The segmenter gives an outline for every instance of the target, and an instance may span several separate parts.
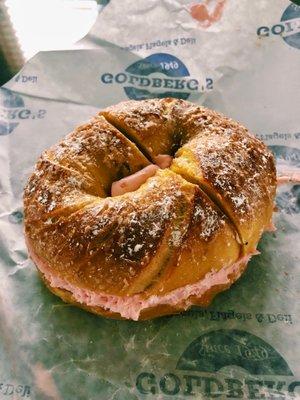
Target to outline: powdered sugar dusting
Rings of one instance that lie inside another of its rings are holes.
[[[69,207],[71,207],[80,201],[80,197],[83,202],[88,199],[91,201],[95,198],[91,196],[86,195],[82,189],[86,188],[83,178],[78,173],[46,159],[43,156],[37,165],[35,171],[32,175],[28,183],[24,193],[25,207],[30,203],[29,209],[33,218],[44,220],[48,213],[56,212],[57,209],[64,210]]]
[[[274,158],[265,145],[249,133],[247,129],[233,120],[211,110],[180,100],[174,107],[173,112],[183,133],[185,145],[181,148],[192,152],[198,164],[194,167],[200,169],[205,179],[231,208],[234,215],[250,220],[263,204],[268,204],[272,202],[275,194],[275,173]],[[190,155],[181,156],[180,165],[190,167],[191,163]]]
[[[247,203],[247,197],[246,199],[245,195],[242,194],[238,196],[233,196],[232,198],[232,202],[233,202],[236,208],[242,207],[243,205]],[[247,204],[246,208],[248,206]]]
[[[113,106],[107,108],[100,112],[109,121],[136,142],[147,154],[152,161],[160,154],[169,154],[173,151],[173,147],[177,145],[176,140],[177,131],[176,130],[176,122],[171,113],[173,105],[179,100],[169,98],[167,99],[150,99],[142,101],[125,101]]]
[[[173,230],[171,235],[170,244],[175,247],[179,247],[182,242],[182,238],[183,238],[185,232],[183,232],[179,230]]]
[[[209,204],[207,199],[203,204],[203,197],[201,202],[196,203],[193,214],[193,218],[194,222],[200,224],[201,228],[199,231],[199,237],[204,240],[210,240],[216,231],[217,232],[221,225],[225,224],[224,216],[218,212]]]
[[[210,129],[206,128],[204,132],[200,134],[184,147],[191,149],[199,161],[201,167],[201,171],[204,177],[232,208],[237,215],[242,215],[247,218],[250,218],[261,202],[270,202],[274,195],[275,187],[272,177],[275,173],[272,156],[260,143],[256,143],[256,139],[249,135],[245,138],[238,133],[228,135],[219,127],[212,126]]]

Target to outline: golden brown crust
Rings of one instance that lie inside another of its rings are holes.
[[[173,252],[172,237],[172,232],[178,225],[183,235],[187,227],[186,217],[188,217],[189,198],[193,195],[193,186],[187,183],[181,178],[169,171],[162,171],[145,184],[141,189],[135,192],[112,198],[98,199],[67,214],[47,213],[47,220],[43,210],[43,220],[33,219],[39,215],[40,204],[37,202],[26,208],[25,222],[26,234],[33,243],[36,253],[50,263],[53,272],[64,276],[68,281],[81,287],[88,287],[92,289],[107,290],[113,294],[132,292],[133,286],[137,285],[136,281],[143,272],[149,272],[153,263],[153,274]],[[152,274],[146,279],[145,286],[151,278]]]
[[[193,105],[187,105],[185,101],[180,107],[178,103],[172,112],[177,113],[182,131],[186,132],[185,143],[178,151],[171,168],[175,172],[180,174],[189,180],[200,185],[206,192],[222,209],[234,224],[245,247],[245,253],[253,251],[264,229],[270,222],[273,210],[273,201],[276,189],[276,175],[274,158],[272,154],[263,143],[253,136],[240,124],[212,111]]]
[[[275,171],[273,157],[262,143],[249,134],[245,128],[215,112],[175,99],[156,99],[147,101],[120,103],[101,112],[110,122],[98,115],[89,123],[78,128],[58,144],[43,153],[24,191],[25,233],[34,253],[42,260],[52,275],[81,289],[118,296],[130,296],[139,293],[145,298],[157,294],[162,295],[181,287],[201,281],[211,270],[217,271],[236,262],[241,255],[240,237],[244,244],[244,254],[250,254],[255,248],[263,229],[268,225],[272,214],[275,185]],[[181,145],[170,169],[160,170],[136,191],[109,198],[111,183],[149,165],[149,159],[163,153],[172,154]],[[181,311],[173,306],[162,305],[141,312],[141,319]],[[224,284],[193,300],[193,304],[203,304],[211,298],[211,294],[229,285]],[[73,295],[59,286],[50,289],[67,301],[75,302]],[[99,307],[84,307],[93,312],[116,317]],[[138,147],[127,138],[133,138]],[[231,284],[237,276],[229,280]]]
[[[89,180],[93,182],[94,187],[99,197],[106,197],[110,195],[110,190],[112,182],[118,180],[143,168],[149,164],[147,158],[139,151],[135,145],[101,116],[96,116],[88,123],[79,127],[59,143],[44,152],[43,157],[56,163],[76,171]]]
[[[176,120],[171,115],[174,106],[179,100],[166,97],[165,99],[153,99],[141,101],[126,101],[107,108],[100,112],[107,120],[125,134],[138,145],[143,152],[149,159],[153,161],[155,157],[160,154],[173,154],[178,147],[179,143],[179,137],[176,125]]]
[[[236,233],[230,222],[226,217],[202,190],[195,186],[195,190],[190,210],[190,218],[187,232],[180,244],[176,258],[173,263],[166,267],[145,291],[145,295],[148,296],[159,293],[161,295],[184,286],[194,284],[202,280],[212,269],[216,272],[220,270],[225,266],[232,265],[238,260],[241,250],[240,246],[236,239]],[[225,253],[219,250],[226,248]]]

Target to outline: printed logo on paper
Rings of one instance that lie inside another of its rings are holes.
[[[291,0],[292,2],[293,3],[300,6],[300,0]]]
[[[290,46],[295,48],[300,49],[300,1],[295,1],[287,7],[283,13],[280,21],[271,26],[262,26],[257,29],[257,35],[262,38],[264,37],[281,36],[284,41]]]
[[[157,368],[153,371],[144,371],[137,375],[135,384],[138,394],[148,395],[148,398],[156,398],[160,396],[188,396],[192,398],[211,399],[216,398],[225,399],[229,398],[242,399],[268,398],[293,399],[299,394],[300,382],[296,380],[289,366],[281,354],[263,339],[246,331],[231,329],[221,329],[208,332],[201,335],[188,345],[179,358],[176,367],[171,371],[157,372]]]
[[[101,83],[109,85],[122,85],[125,93],[129,99],[140,100],[155,98],[173,97],[187,100],[191,94],[201,93],[213,89],[213,80],[210,78],[205,78],[202,82],[197,78],[191,77],[188,69],[184,63],[178,58],[172,55],[164,53],[157,53],[135,62],[126,68],[124,72],[120,72],[116,74],[108,73],[101,74]]]
[[[262,339],[248,332],[239,330],[229,330],[221,329],[204,334],[199,337],[189,345],[180,358],[177,364],[176,369],[205,372],[218,372],[223,368],[229,366],[237,366],[246,370],[252,375],[293,375],[287,363],[277,351]]]
[[[0,88],[0,136],[7,135],[13,132],[14,130],[22,121],[30,119],[43,119],[46,113],[46,110],[40,109],[34,111],[25,107],[24,101],[21,95],[10,90],[5,88]]]

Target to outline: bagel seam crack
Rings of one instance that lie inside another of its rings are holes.
[[[115,121],[113,119],[106,115],[101,114],[104,119],[111,125],[127,138],[133,145],[135,145],[138,149],[149,162],[152,163],[154,162],[147,148],[139,143],[138,142],[138,141],[134,139],[132,135],[131,135]]]
[[[75,173],[76,175],[80,175],[81,173],[81,172],[75,169],[62,164],[63,163],[57,162],[55,161],[50,158],[47,153],[44,153],[43,155],[43,159],[51,164],[55,166],[57,166],[68,172]],[[84,178],[85,179],[90,182],[87,183],[93,185],[93,180],[89,177],[85,175]],[[90,194],[86,187],[84,190],[87,194],[97,197],[96,198],[100,197],[99,196],[92,193],[92,191]]]
[[[236,224],[232,218],[223,206],[221,201],[217,199],[217,196],[212,195],[207,189],[204,185],[199,182],[186,174],[173,171],[175,173],[180,176],[186,181],[199,187],[200,190],[205,193],[205,194],[211,201],[214,205],[226,218],[230,223],[237,235],[237,239],[239,243],[240,243],[242,247],[241,252],[244,253],[243,250],[243,246],[245,245],[243,242],[241,234]]]

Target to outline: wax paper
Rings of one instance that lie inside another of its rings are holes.
[[[144,322],[110,320],[93,315],[64,303],[45,288],[28,256],[23,237],[22,191],[40,153],[104,107],[122,100],[170,96],[186,99],[220,111],[243,123],[269,146],[276,156],[278,170],[300,171],[300,7],[298,1],[270,0],[185,1],[181,0],[112,0],[102,2],[98,19],[88,35],[79,42],[76,50],[39,53],[9,82],[0,91],[0,399],[73,400],[194,399],[300,399],[299,327],[299,256],[300,186],[296,184],[281,185],[277,192],[276,232],[265,233],[259,244],[260,255],[253,257],[246,272],[231,289],[218,295],[208,308],[195,308],[182,314]]]

